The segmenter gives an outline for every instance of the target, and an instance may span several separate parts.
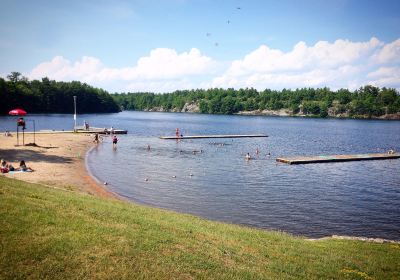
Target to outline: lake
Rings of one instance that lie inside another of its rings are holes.
[[[289,165],[275,162],[276,157],[285,156],[342,154],[385,152],[390,149],[400,150],[400,121],[321,119],[281,117],[205,115],[199,114],[139,112],[123,112],[118,114],[78,115],[78,123],[82,124],[84,120],[97,127],[112,127],[129,130],[128,135],[119,136],[118,148],[114,150],[108,137],[89,153],[87,160],[90,171],[99,181],[108,183],[107,188],[126,199],[148,205],[196,215],[210,219],[266,229],[279,230],[310,237],[318,237],[335,234],[385,238],[400,240],[400,160],[388,160],[296,165]],[[217,139],[186,140],[180,141],[158,139],[162,135],[174,135],[178,126],[184,135],[221,134],[268,134],[269,138]],[[53,115],[29,115],[26,119],[35,119],[36,129],[71,129],[73,125],[72,115]],[[15,130],[15,117],[0,117],[0,130]],[[250,153],[254,158],[249,161],[243,160],[246,153]]]

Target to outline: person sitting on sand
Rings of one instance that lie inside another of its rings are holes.
[[[250,154],[248,152],[245,157],[246,160],[250,160],[251,158]]]
[[[26,164],[24,160],[21,160],[20,163],[19,171],[30,172],[35,171],[31,168],[26,166]]]
[[[9,171],[8,165],[6,161],[2,159],[1,158],[0,168],[0,172],[3,173],[8,173]]]

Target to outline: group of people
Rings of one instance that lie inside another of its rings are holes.
[[[251,160],[252,158],[253,157],[249,154],[251,153],[247,153],[245,156],[245,160]],[[257,158],[260,154],[260,151],[257,147],[255,153],[257,156]],[[268,157],[271,155],[269,151],[266,155]]]
[[[117,142],[118,144],[118,139],[116,135],[115,134],[112,136],[112,140],[113,148],[116,148]],[[101,141],[99,140],[102,140],[102,137],[101,139],[99,135],[97,132],[94,136],[94,138],[93,142],[97,144]]]
[[[19,171],[30,172],[35,171],[31,168],[29,166],[28,168],[24,160],[21,160],[18,168],[14,168],[14,167],[12,164],[8,164],[4,159],[1,159],[0,168],[0,172],[3,173],[7,173],[11,171]]]

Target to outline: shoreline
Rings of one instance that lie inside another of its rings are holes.
[[[101,197],[118,199],[118,196],[102,186],[90,173],[86,165],[86,160],[87,154],[93,145],[91,136],[88,134],[54,134],[36,135],[35,145],[32,144],[33,140],[33,135],[25,135],[25,146],[16,146],[16,137],[14,132],[12,137],[1,136],[0,158],[5,160],[16,168],[19,164],[19,160],[25,160],[27,165],[32,168],[35,172],[9,173],[1,174],[7,177],[29,182],[42,184],[48,186],[84,193]]]
[[[75,134],[49,134],[36,137],[37,146],[15,146],[16,137],[10,137],[0,136],[3,144],[0,148],[0,158],[4,159],[15,167],[17,167],[17,161],[24,159],[28,165],[36,171],[32,172],[12,173],[0,174],[6,177],[33,183],[38,183],[53,188],[75,192],[84,193],[95,196],[109,199],[113,199],[135,204],[137,203],[127,199],[111,191],[98,180],[91,172],[88,163],[88,157],[90,153],[96,146],[92,141],[91,135],[85,134]],[[309,238],[305,236],[304,239],[311,241],[330,239],[347,239],[378,243],[394,243],[399,244],[400,240],[376,238],[372,238],[359,236],[339,236],[334,234],[318,238]],[[145,204],[147,206],[159,209],[165,209],[157,207]],[[65,143],[70,144],[63,147],[60,146]],[[256,227],[247,227],[250,228],[264,230]]]

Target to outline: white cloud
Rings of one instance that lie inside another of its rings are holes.
[[[368,85],[369,84],[382,87],[392,87],[399,88],[400,82],[400,67],[381,67],[375,71],[368,74],[368,77],[372,79],[368,81]]]
[[[397,40],[391,43],[386,45],[381,49],[377,53],[373,58],[374,62],[382,64],[389,63],[393,64],[394,63],[400,63],[400,39],[397,39]]]
[[[186,52],[178,53],[174,49],[158,48],[150,51],[149,55],[139,58],[135,64],[120,68],[112,68],[105,65],[97,58],[85,56],[77,62],[72,62],[61,56],[56,56],[50,61],[39,64],[27,76],[31,78],[41,78],[46,76],[52,79],[68,81],[73,80],[79,80],[112,91],[142,91],[167,92],[179,89],[214,87],[229,88],[252,87],[262,90],[266,88],[280,89],[285,88],[310,87],[321,87],[326,86],[335,89],[343,87],[353,89],[368,84],[400,88],[400,39],[389,43],[384,43],[375,38],[362,42],[355,42],[339,39],[334,42],[320,41],[310,47],[304,42],[298,42],[290,51],[286,52],[263,45],[239,59],[234,60],[226,64],[218,62],[203,54],[198,49],[194,48]]]
[[[332,43],[320,41],[313,46],[308,46],[303,42],[297,43],[290,52],[286,52],[263,45],[245,56],[241,59],[233,61],[225,73],[213,79],[211,86],[216,87],[254,87],[258,89],[273,88],[322,87],[327,86],[334,89],[343,87],[352,89],[366,84],[371,80],[367,79],[367,75],[383,64],[393,62],[395,56],[399,57],[398,50],[399,40],[387,45],[375,38],[371,38],[368,42],[354,42],[347,40],[337,40]],[[400,89],[400,82],[391,68],[386,70],[392,86]]]
[[[177,86],[187,85],[191,84],[185,81],[190,77],[201,75],[206,75],[214,71],[217,64],[210,58],[201,54],[198,49],[192,48],[189,52],[185,52],[178,54],[174,49],[158,48],[151,51],[149,56],[140,58],[135,66],[120,68],[109,68],[103,65],[99,59],[85,56],[79,61],[72,63],[61,56],[54,57],[51,61],[42,63],[35,67],[27,76],[33,79],[38,79],[46,76],[52,79],[68,81],[74,80],[78,80],[100,86],[106,83],[112,83],[116,81],[120,81],[124,84],[123,88],[117,90],[135,90],[134,85],[140,85],[137,90],[143,90],[146,83],[149,85],[156,85],[164,83],[169,86],[166,88],[173,88],[174,81]]]

